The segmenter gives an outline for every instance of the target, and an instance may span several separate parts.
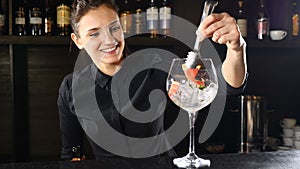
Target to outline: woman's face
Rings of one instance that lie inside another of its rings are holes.
[[[124,48],[124,44],[125,46],[123,31],[121,27],[117,13],[113,10],[104,5],[102,5],[96,9],[92,9],[87,12],[80,20],[78,24],[78,28],[79,38],[74,33],[70,36],[75,43],[80,49],[84,48],[98,67],[104,64],[116,64],[118,65],[121,61],[123,56],[122,55]]]

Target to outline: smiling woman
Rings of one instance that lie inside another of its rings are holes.
[[[122,76],[120,71],[125,56],[124,51],[125,42],[117,11],[112,1],[108,0],[80,0],[75,2],[72,14],[72,26],[75,32],[70,35],[72,39],[79,49],[86,52],[93,62],[82,71],[71,74],[66,77],[62,83],[59,92],[58,105],[60,117],[60,123],[62,134],[62,159],[71,159],[75,156],[72,147],[83,147],[83,133],[90,133],[101,136],[102,140],[110,137],[113,133],[105,129],[105,125],[98,121],[93,112],[98,110],[92,109],[92,98],[86,96],[91,93],[96,95],[97,105],[100,109],[101,113],[109,125],[114,129],[123,135],[123,139],[110,139],[105,143],[113,143],[119,141],[126,144],[112,144],[125,156],[130,157],[138,155],[159,155],[171,149],[165,137],[155,138],[155,136],[163,132],[164,128],[163,117],[160,113],[164,111],[165,106],[161,106],[160,110],[153,113],[157,118],[150,118],[151,122],[144,124],[137,123],[126,119],[120,115],[114,104],[111,91],[112,78],[117,73]],[[148,95],[153,89],[158,88],[163,91],[165,90],[164,79],[165,75],[149,69],[145,71],[136,78],[132,90],[131,86],[130,94],[133,99],[132,101],[140,111],[149,106]],[[145,138],[150,137],[151,146],[140,150],[135,154],[134,145],[138,142],[130,143],[125,136],[131,136],[135,138]],[[113,154],[97,144],[99,140],[93,140],[92,136],[88,135],[96,160],[103,156],[112,156]],[[78,86],[87,85],[90,79],[92,84],[96,84],[94,92],[93,87],[83,87],[78,90]],[[80,114],[82,108],[88,109],[84,115]],[[176,154],[171,150],[164,154],[172,155]],[[158,81],[163,82],[157,88]],[[82,151],[80,155],[84,156]]]
[[[165,132],[164,117],[167,111],[180,115],[180,108],[173,104],[167,95],[166,84],[167,73],[174,55],[154,49],[145,50],[126,56],[123,31],[119,21],[117,8],[112,0],[78,0],[73,3],[71,22],[73,30],[71,38],[81,51],[78,57],[84,57],[91,58],[92,62],[79,71],[75,68],[74,72],[66,76],[60,86],[58,100],[58,105],[62,138],[62,146],[61,159],[72,159],[74,155],[83,157],[84,152],[72,152],[78,147],[83,147],[83,136],[87,135],[96,159],[106,156],[119,156],[139,158],[162,155],[175,156],[173,148],[179,141],[170,143],[167,137],[171,135],[179,140],[183,138],[188,130],[188,124],[182,117],[178,118],[180,122],[180,131]],[[233,19],[227,13],[212,15],[202,28],[209,32],[206,36],[211,37],[217,31],[224,33],[217,38],[215,42],[221,42],[229,40],[234,43],[228,44],[230,48],[231,60],[223,70],[228,72],[228,68],[239,71],[242,78],[230,79],[240,88],[234,88],[228,85],[229,92],[238,93],[244,88],[243,82],[245,69],[244,60],[244,41],[240,41],[239,32]],[[220,27],[211,28],[212,24],[217,22]]]
[[[78,13],[84,14],[84,10],[80,10],[80,7],[84,7],[88,8],[87,4],[82,1],[78,1],[76,6],[76,10],[72,13],[72,26],[75,31],[71,35],[72,39],[78,47],[80,49],[85,48],[98,68],[106,74],[111,75],[115,74],[119,69],[119,64],[121,63],[123,56],[123,52],[125,44],[122,30],[116,8],[112,3],[103,3],[106,1],[99,1],[100,6],[96,6],[96,1],[90,4],[94,6],[83,15],[82,16]],[[102,18],[96,20],[95,18]],[[75,17],[76,13],[78,15]]]

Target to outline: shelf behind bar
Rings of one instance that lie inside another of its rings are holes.
[[[56,36],[15,36],[3,35],[5,36],[0,36],[0,44],[8,44],[29,45],[69,45],[71,40],[69,36],[64,37]],[[129,45],[144,46],[173,46],[176,42],[170,38],[157,38],[137,37],[131,37],[126,39],[126,41]]]
[[[27,45],[69,45],[70,43],[70,37],[66,36],[67,37],[53,36],[0,36],[0,44],[8,44]]]
[[[291,40],[289,39],[285,39],[277,41],[272,40],[268,39],[262,41],[255,39],[247,39],[247,46],[251,48],[288,48],[300,48],[300,39]]]
[[[285,39],[278,41],[274,41],[269,39],[261,41],[256,39],[248,38],[250,39],[246,39],[247,45],[249,47],[254,49],[259,48],[257,49],[264,48],[300,48],[300,39],[291,40],[289,39]],[[169,46],[176,46],[181,43],[171,38],[157,38],[137,37],[131,37],[126,40],[127,44],[134,46],[152,46],[156,47],[162,46],[160,47]]]
[[[59,36],[15,36],[3,35],[5,36],[0,36],[0,44],[26,45],[70,45],[71,38],[68,36],[63,37]],[[171,38],[158,38],[138,37],[128,37],[130,38],[126,38],[126,43],[131,46],[150,47],[165,47],[176,46],[181,43],[180,42]],[[247,46],[251,48],[300,48],[300,39],[293,40],[289,39],[285,39],[280,41],[273,41],[269,39],[261,41],[260,41],[256,39],[248,38],[247,40],[246,38],[247,44]]]

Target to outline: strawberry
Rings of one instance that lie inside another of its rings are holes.
[[[192,81],[192,82],[196,83],[197,87],[200,89],[204,89],[205,87],[205,83],[203,79],[200,79],[200,80],[196,78],[200,68],[201,68],[201,65],[199,65],[195,68],[187,68],[183,63],[182,67],[188,80]]]
[[[177,92],[179,87],[179,83],[175,81],[173,81],[170,88],[168,92],[169,97],[173,97],[171,96],[176,95]]]
[[[190,68],[186,70],[186,75],[189,80],[194,80],[197,74],[199,69],[195,68]]]

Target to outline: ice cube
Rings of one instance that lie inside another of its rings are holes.
[[[190,51],[187,56],[186,61],[185,63],[188,68],[194,68],[198,65],[199,59],[199,58],[196,52],[192,51]]]

